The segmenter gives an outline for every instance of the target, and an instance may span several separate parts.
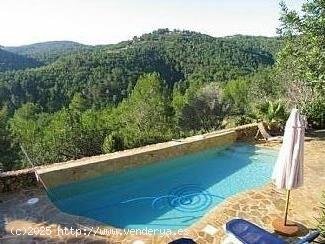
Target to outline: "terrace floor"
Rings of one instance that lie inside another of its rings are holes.
[[[180,237],[190,237],[198,243],[220,243],[225,237],[223,226],[227,221],[235,217],[244,218],[264,227],[272,232],[272,220],[282,215],[285,203],[285,192],[275,189],[271,183],[261,188],[241,193],[228,199],[205,215],[202,219],[180,234],[154,235],[146,235],[139,233],[126,233],[122,230],[107,226],[93,220],[67,214],[60,211],[53,205],[42,188],[32,188],[18,192],[10,193],[0,193],[0,243],[133,243],[137,244],[146,243],[166,243]],[[319,216],[321,192],[325,190],[325,137],[315,137],[305,143],[305,179],[304,186],[292,191],[289,209],[289,219],[299,222],[307,228],[314,228],[316,224],[315,217]],[[215,233],[211,235],[202,230],[208,225],[214,227]],[[39,198],[39,202],[33,205],[29,205],[25,202],[33,197]],[[278,143],[264,143],[258,145],[264,147],[279,147]],[[26,233],[23,233],[25,227]]]

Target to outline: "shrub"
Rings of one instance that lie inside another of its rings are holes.
[[[249,83],[247,80],[241,79],[237,79],[239,80],[234,80],[227,82],[226,86],[225,86],[223,91],[224,93],[224,98],[226,101],[230,106],[230,112],[233,114],[245,114],[249,109],[249,103],[248,99],[249,89]]]
[[[324,128],[325,126],[325,98],[320,96],[318,97],[313,99],[309,101],[304,105],[302,109],[303,113],[307,116],[308,120],[308,123],[314,128]]]
[[[280,100],[276,100],[278,101],[267,101],[257,104],[255,108],[256,112],[255,113],[257,119],[267,123],[268,125],[273,126],[281,127],[287,119],[288,115],[286,111],[284,103]]]
[[[179,114],[178,122],[180,129],[187,132],[192,131],[195,133],[202,131],[201,133],[220,128],[220,126],[224,116],[224,111],[225,109],[220,90],[217,83],[212,83],[205,85],[200,88],[192,93],[192,91],[185,93],[185,102]]]
[[[224,119],[223,124],[226,128],[230,128],[242,125],[249,124],[255,122],[256,118],[252,115],[248,114],[247,115],[229,116]]]
[[[124,142],[123,138],[119,133],[113,132],[112,133],[108,135],[105,139],[103,144],[102,149],[104,153],[110,153],[116,151],[122,150],[124,147]]]

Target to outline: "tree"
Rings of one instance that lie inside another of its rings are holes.
[[[240,80],[244,76],[274,64],[274,56],[282,41],[278,38],[240,36],[217,38],[190,31],[162,29],[119,44],[96,47],[78,47],[72,43],[67,48],[60,46],[54,47],[55,51],[48,56],[43,54],[55,43],[48,43],[43,51],[30,48],[20,55],[27,55],[42,62],[41,67],[26,69],[20,65],[19,55],[11,55],[12,49],[3,54],[7,57],[18,57],[5,62],[7,72],[0,72],[0,107],[6,106],[8,111],[3,123],[10,135],[2,137],[12,145],[23,144],[34,163],[44,164],[82,157],[160,142],[187,135],[219,128],[225,112],[221,87],[230,80]],[[17,148],[12,147],[22,164],[17,163],[17,167],[24,167],[28,165]],[[4,159],[9,151],[5,150],[0,157]],[[218,81],[218,85],[207,85],[213,81]],[[13,70],[12,64],[21,70]],[[320,107],[314,106],[312,112]]]
[[[324,64],[325,58],[324,54],[325,50],[325,41],[324,37],[325,29],[325,4],[323,0],[312,0],[304,4],[302,8],[302,14],[300,15],[295,11],[289,11],[285,4],[281,2],[282,11],[281,22],[282,20],[282,25],[279,31],[286,39],[286,44],[284,48],[280,53],[280,64],[282,64],[288,60],[288,61],[292,62],[292,66],[297,73],[297,78],[304,80],[311,86],[319,88],[324,85],[325,73],[325,66]]]
[[[42,162],[42,157],[38,157],[44,153],[43,148],[44,150],[41,140],[43,136],[42,128],[46,125],[48,119],[46,115],[41,113],[41,109],[38,105],[31,103],[27,103],[15,111],[13,118],[9,122],[11,135],[13,139],[13,143],[23,146],[31,158],[33,163]],[[20,157],[22,163],[21,167],[30,166],[25,156],[21,154]]]
[[[107,132],[105,125],[101,123],[100,112],[92,110],[81,111],[77,109],[80,107],[74,105],[78,104],[74,101],[69,107],[52,114],[42,113],[40,109],[37,105],[30,103],[25,104],[17,110],[10,122],[11,134],[17,144],[21,144],[25,149],[34,164],[46,164],[80,158],[80,157],[96,155],[102,152],[101,147]],[[28,165],[23,155],[20,155],[24,163],[22,167]]]
[[[273,66],[272,68],[268,68],[259,70],[257,72],[246,78],[249,82],[248,98],[250,102],[253,102],[263,100],[272,99],[276,99],[282,96],[284,91],[283,92],[284,87],[282,87],[280,82],[275,75],[275,70]]]
[[[185,102],[179,113],[178,122],[180,129],[188,132],[207,131],[218,128],[220,127],[224,114],[224,108],[220,93],[220,87],[215,83],[210,83],[212,84],[207,84],[198,88],[200,85],[195,85],[187,90],[184,98]]]
[[[124,42],[114,45],[95,47],[84,47],[70,43],[67,48],[61,46],[62,44],[49,43],[41,50],[30,48],[23,53],[50,64],[33,69],[5,72],[0,72],[0,94],[4,94],[0,99],[1,105],[13,103],[15,109],[28,102],[32,102],[41,106],[44,112],[55,112],[69,105],[75,94],[80,93],[89,103],[90,107],[97,107],[115,106],[127,97],[129,89],[134,87],[139,76],[145,73],[157,72],[171,89],[176,82],[195,78],[205,82],[210,82],[214,80],[225,82],[255,72],[257,69],[273,65],[275,60],[273,56],[281,43],[281,39],[273,38],[242,36],[237,36],[225,38],[216,38],[195,32],[183,31],[170,31],[163,29],[138,38],[136,42]],[[51,50],[49,59],[39,59],[39,53],[44,54],[47,50]]]
[[[225,87],[224,90],[224,96],[226,101],[230,106],[231,111],[233,114],[237,114],[241,115],[246,113],[248,111],[249,107],[249,101],[248,97],[249,91],[249,83],[247,80],[241,79],[236,79],[238,80],[233,80],[228,82]]]
[[[0,109],[0,160],[0,172],[10,170],[16,168],[18,165],[16,161],[17,159],[16,150],[15,145],[12,144],[12,139],[10,135],[10,132],[7,127],[9,123],[7,123],[9,119],[7,107],[4,107]]]
[[[83,112],[89,108],[89,105],[87,99],[83,97],[80,93],[76,93],[73,97],[69,105],[69,109],[75,111],[79,112]]]
[[[302,14],[299,14],[295,11],[289,11],[285,4],[281,2],[282,12],[281,20],[282,25],[279,31],[286,40],[285,46],[280,53],[277,66],[278,74],[278,78],[283,82],[283,86],[287,88],[287,98],[291,106],[298,106],[308,115],[309,119],[317,119],[313,121],[317,126],[324,127],[325,109],[320,110],[318,109],[311,111],[320,112],[320,115],[310,114],[310,107],[314,107],[314,104],[325,104],[325,41],[324,35],[325,31],[325,4],[324,0],[312,0],[305,3],[302,8]],[[301,87],[302,89],[297,90],[296,87]],[[302,99],[297,101],[297,97]],[[295,100],[291,99],[295,96]],[[323,109],[325,105],[321,105]],[[309,99],[305,100],[306,96]],[[293,93],[298,92],[297,95]]]
[[[166,95],[163,81],[157,73],[142,75],[138,80],[129,98],[124,100],[113,113],[115,115],[117,127],[124,138],[125,147],[129,148],[163,141],[171,139],[173,134],[173,128],[169,117],[170,109]]]
[[[48,125],[44,128],[43,133],[43,142],[47,147],[52,149],[47,153],[48,157],[49,158],[45,158],[45,161],[50,162],[56,162],[63,161],[80,158],[86,156],[90,156],[102,153],[101,152],[101,148],[96,147],[96,144],[92,144],[93,140],[91,139],[96,136],[96,135],[85,129],[82,123],[81,119],[81,115],[78,111],[67,109],[63,109],[53,115]],[[99,140],[101,138],[96,138]]]

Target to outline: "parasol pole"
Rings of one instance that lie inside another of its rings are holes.
[[[284,215],[284,224],[286,227],[287,223],[288,207],[289,207],[290,191],[291,190],[286,190],[286,203]]]

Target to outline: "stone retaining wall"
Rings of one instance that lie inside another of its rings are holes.
[[[234,129],[237,135],[237,140],[245,140],[254,139],[257,133],[258,128],[257,123],[254,123],[250,124],[239,126],[235,128]]]
[[[91,157],[63,163],[55,164],[39,169],[38,173],[48,187],[51,187],[59,185],[63,183],[67,183],[99,176],[106,173],[113,172],[133,167],[140,166],[150,163],[156,162],[160,160],[190,153],[213,147],[229,144],[236,140],[236,132],[232,130],[219,133],[196,136],[178,140],[155,144],[113,153]]]
[[[0,193],[3,192],[9,192],[18,190],[32,186],[36,186],[37,182],[35,175],[34,170],[30,169],[24,169],[22,170],[12,171],[1,173],[0,174]]]
[[[142,165],[164,159],[222,145],[232,143],[233,141],[251,138],[255,136],[257,129],[257,124],[250,124],[230,129],[222,130],[202,135],[161,143],[104,155],[95,156],[67,162],[54,164],[53,165],[38,167],[37,171],[41,176],[43,180],[48,187],[55,186],[63,183],[67,183],[96,176],[105,173]],[[0,192],[16,191],[37,184],[34,172],[31,168],[22,170],[0,173]]]

